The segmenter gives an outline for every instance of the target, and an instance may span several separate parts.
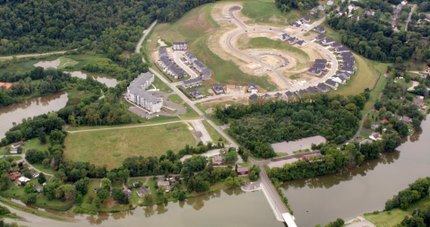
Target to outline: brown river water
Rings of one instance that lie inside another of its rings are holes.
[[[238,191],[225,190],[208,195],[190,199],[185,202],[170,203],[166,206],[140,207],[128,212],[123,212],[111,214],[103,214],[95,216],[77,216],[78,221],[74,222],[61,222],[42,218],[29,214],[14,210],[12,211],[22,216],[30,222],[18,222],[26,226],[62,227],[89,226],[123,226],[132,227],[137,226],[160,227],[222,227],[284,227],[283,223],[276,221],[273,213],[264,195],[261,191],[245,193]]]
[[[311,179],[289,182],[283,187],[294,213],[298,226],[313,226],[327,223],[339,217],[347,220],[367,212],[383,209],[385,202],[395,194],[420,177],[430,176],[430,158],[428,146],[430,146],[430,119],[422,122],[423,131],[415,142],[409,141],[401,145],[396,152],[383,155],[380,159],[367,162],[360,167],[339,174]],[[191,199],[182,203],[170,203],[166,206],[144,207],[139,207],[131,211],[112,214],[102,214],[95,216],[77,216],[78,221],[73,223],[65,223],[42,218],[18,211],[13,211],[26,218],[29,222],[21,223],[27,226],[87,226],[91,225],[108,226],[212,226],[280,226],[285,226],[281,223],[276,221],[272,211],[262,192],[244,193],[225,190],[213,194]],[[66,105],[68,98],[66,93],[52,95],[33,99],[17,104],[0,108],[0,138],[4,136],[5,132],[13,126],[13,122],[19,123],[26,118],[58,110]]]
[[[383,210],[386,201],[420,177],[430,176],[430,119],[422,122],[422,132],[418,139],[414,142],[409,141],[403,144],[398,148],[398,152],[386,154],[379,159],[371,161],[360,167],[344,173],[335,175],[321,177],[308,180],[304,180],[289,182],[285,185],[285,193],[293,210],[298,226],[314,226],[317,224],[325,224],[336,219],[338,217],[348,220],[364,213],[371,212],[377,210]]]
[[[0,108],[0,139],[4,137],[5,133],[15,124],[19,124],[22,120],[27,118],[32,117],[50,112],[59,110],[65,106],[68,100],[67,93],[59,93],[41,97],[35,98],[24,101],[20,103],[14,104],[4,107]]]

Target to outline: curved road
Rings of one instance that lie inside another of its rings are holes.
[[[251,56],[245,52],[233,46],[233,42],[239,35],[245,32],[250,33],[261,33],[263,32],[272,34],[279,37],[282,34],[287,32],[277,27],[264,26],[258,25],[248,26],[234,14],[241,10],[241,6],[232,6],[228,11],[229,17],[233,19],[233,23],[237,26],[237,28],[227,33],[225,44],[231,53],[238,58],[249,62],[253,62],[262,66],[269,71],[273,73],[277,81],[283,82],[283,86],[280,86],[281,90],[277,92],[294,91],[301,89],[303,87],[298,87],[285,77],[274,67],[261,61],[261,60],[255,57]],[[315,86],[322,81],[334,76],[338,68],[339,64],[334,53],[317,43],[309,42],[306,44],[322,53],[322,57],[326,58],[331,63],[331,67],[328,73],[323,77],[312,82],[307,83],[308,86]],[[315,27],[324,22],[325,16],[317,21],[314,22],[310,25],[302,26],[301,30],[294,33],[297,38],[305,40],[304,34],[310,31]]]

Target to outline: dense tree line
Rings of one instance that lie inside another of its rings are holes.
[[[330,15],[327,22],[329,26],[341,33],[341,41],[350,48],[360,54],[370,59],[389,62],[399,62],[412,59],[425,62],[430,60],[430,44],[424,40],[428,39],[429,34],[428,30],[429,26],[424,25],[416,26],[415,25],[409,26],[408,32],[402,31],[394,31],[389,23],[385,23],[381,18],[384,12],[391,14],[393,10],[392,5],[384,1],[373,0],[353,3],[367,9],[372,9],[376,11],[376,15],[369,17],[360,17],[360,20],[347,17],[347,15],[340,16],[337,14]]]
[[[276,5],[281,11],[286,12],[287,12],[293,9],[297,9],[301,10],[310,9],[316,6],[318,6],[318,1],[316,0],[275,0],[275,3]]]
[[[148,27],[150,23],[156,19],[162,22],[172,21],[180,17],[189,10],[200,5],[215,0],[186,0],[182,1],[168,0],[133,0],[129,1],[111,0],[92,1],[74,0],[32,0],[28,1],[0,1],[0,54],[8,54],[26,52],[35,52],[69,48],[77,48],[83,46],[101,47],[109,52],[116,52],[116,49],[127,50],[132,50],[140,35],[143,28]]]
[[[345,168],[350,162],[349,155],[357,151],[357,147],[353,144],[349,144],[343,149],[337,149],[337,147],[332,145],[325,145],[321,150],[324,155],[317,157],[312,157],[308,159],[304,160],[300,160],[291,164],[286,165],[282,168],[273,168],[267,173],[270,177],[282,182],[300,179],[304,179],[318,176],[337,173],[341,170]]]
[[[216,113],[216,117],[224,123],[229,123],[230,127],[228,131],[235,139],[256,156],[266,158],[274,156],[274,152],[270,145],[271,143],[285,141],[289,141],[311,136],[321,135],[328,139],[330,142],[341,143],[353,136],[359,125],[360,116],[360,112],[366,101],[367,97],[364,93],[363,95],[348,97],[320,95],[312,97],[312,100],[301,100],[297,102],[269,102],[252,104],[248,106],[242,105],[235,105],[225,108],[217,108]]]
[[[430,177],[425,177],[427,178],[422,178],[415,181],[414,183],[410,184],[408,188],[401,191],[391,199],[386,202],[385,206],[385,210],[389,211],[395,208],[407,209],[408,208],[417,202],[429,196],[430,182]]]
[[[412,216],[406,216],[399,225],[401,227],[425,227],[430,226],[430,206],[425,207],[427,208],[421,209],[417,209],[413,211]]]
[[[2,88],[0,86],[0,107],[5,106],[22,101],[22,100],[33,97],[42,96],[59,92],[67,87],[72,79],[69,74],[64,73],[60,71],[54,70],[47,70],[45,71],[41,68],[37,68],[28,73],[20,74],[6,73],[0,75],[0,81],[9,82],[14,82],[10,89]]]

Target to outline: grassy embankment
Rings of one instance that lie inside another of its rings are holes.
[[[422,209],[426,208],[430,206],[430,198],[428,198],[421,201],[416,204],[405,210],[399,209],[394,209],[390,211],[377,212],[365,214],[364,217],[368,220],[373,223],[378,227],[387,227],[396,226],[401,223],[401,222],[406,216],[410,216],[415,209]]]
[[[366,113],[370,111],[384,88],[387,80],[384,75],[389,64],[372,61],[358,55],[354,54],[356,60],[357,66],[357,71],[347,83],[339,88],[339,89],[330,93],[348,96],[346,95],[356,95],[362,93],[368,87],[371,91],[369,100],[366,104],[362,112]]]
[[[160,24],[155,27],[145,49],[153,51],[157,50],[158,47],[157,40],[161,38],[170,42],[180,40],[184,40],[188,42],[190,51],[206,64],[214,73],[214,80],[210,81],[205,84],[207,88],[216,81],[222,83],[228,83],[245,85],[251,82],[255,83],[261,87],[271,91],[277,87],[268,81],[270,80],[266,77],[257,77],[243,73],[232,61],[225,61],[211,51],[208,47],[208,40],[209,36],[219,29],[219,25],[215,22],[211,16],[212,8],[214,4],[207,4],[192,10],[176,22],[172,24]]]
[[[100,166],[104,165],[109,168],[119,167],[124,159],[133,156],[159,156],[164,153],[169,149],[176,151],[182,148],[187,144],[194,145],[195,141],[193,136],[186,124],[180,123],[173,123],[171,124],[134,128],[121,129],[121,126],[114,130],[91,131],[87,132],[70,133],[66,138],[64,155],[66,159],[71,160],[89,162]],[[93,157],[97,157],[96,161]]]
[[[246,16],[251,19],[251,22],[256,23],[266,23],[283,25],[292,23],[293,22],[301,17],[301,13],[297,10],[293,10],[287,13],[284,13],[279,10],[273,2],[273,0],[246,0],[243,4],[242,14]]]
[[[0,196],[0,202],[5,204],[6,205],[15,209],[39,216],[45,218],[47,218],[60,221],[72,221],[72,219],[67,217],[64,217],[58,214],[50,213],[38,210],[38,209],[27,206],[20,204],[14,202],[6,198]]]

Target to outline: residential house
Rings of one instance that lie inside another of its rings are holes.
[[[214,84],[212,87],[212,89],[216,95],[222,94],[225,93],[223,86],[220,84]]]
[[[332,79],[327,79],[329,80],[325,81],[326,84],[334,88],[335,89],[337,89],[338,85],[338,83],[337,83]]]
[[[280,39],[281,41],[285,41],[289,39],[290,37],[291,36],[286,33],[282,33],[284,34],[281,34]]]
[[[161,178],[157,180],[157,185],[160,189],[161,188],[165,189],[166,192],[169,192],[171,190],[171,186],[169,181],[162,178]]]
[[[317,87],[321,92],[326,93],[330,91],[331,89],[329,86],[323,83],[319,83],[317,86]]]
[[[314,31],[321,34],[325,33],[325,28],[323,26],[319,25],[320,26],[316,26],[313,30]]]
[[[258,97],[259,98],[257,94],[252,94],[249,98],[249,99],[251,102],[255,102],[258,101]]]
[[[132,191],[129,189],[125,187],[124,187],[122,191],[124,194],[125,196],[126,194],[127,198],[130,198],[132,194]]]
[[[220,155],[215,155],[217,156],[213,156],[211,159],[213,165],[222,165],[224,162],[224,160],[222,156]]]
[[[181,79],[185,77],[187,75],[184,70],[177,65],[169,56],[165,47],[161,47],[160,49],[159,47],[159,57],[158,64],[162,69],[165,73],[171,76],[176,79]]]
[[[136,192],[139,197],[144,197],[142,196],[147,195],[151,194],[151,193],[150,189],[146,187],[141,187],[143,188],[138,189]]]
[[[412,123],[413,121],[410,117],[406,116],[399,116],[398,119],[403,122],[403,123],[408,124]]]
[[[184,81],[182,85],[185,88],[189,88],[201,86],[203,82],[201,78],[202,77],[198,77],[196,78]]]
[[[188,46],[186,42],[182,41],[180,42],[173,42],[172,48],[174,49],[172,50],[179,51],[186,51],[188,48]]]
[[[20,185],[24,185],[30,182],[30,179],[24,176],[20,176],[22,177],[19,177],[17,181]]]
[[[13,182],[20,178],[22,175],[21,173],[16,171],[13,171],[8,173],[9,179]]]
[[[315,59],[315,61],[311,68],[307,71],[317,76],[321,76],[322,74],[322,73],[326,67],[327,63],[327,60],[325,59]]]
[[[382,140],[382,137],[380,133],[376,132],[372,133],[369,137],[369,139],[370,139],[374,141],[378,141]]]
[[[200,99],[204,97],[204,96],[200,91],[196,90],[192,90],[191,92],[190,90],[190,94],[192,98],[196,99]]]
[[[248,167],[238,167],[237,166],[236,171],[239,177],[240,176],[244,176],[248,175],[250,168]]]
[[[247,92],[250,93],[254,94],[258,92],[258,88],[257,87],[255,84],[252,83],[248,85]]]

